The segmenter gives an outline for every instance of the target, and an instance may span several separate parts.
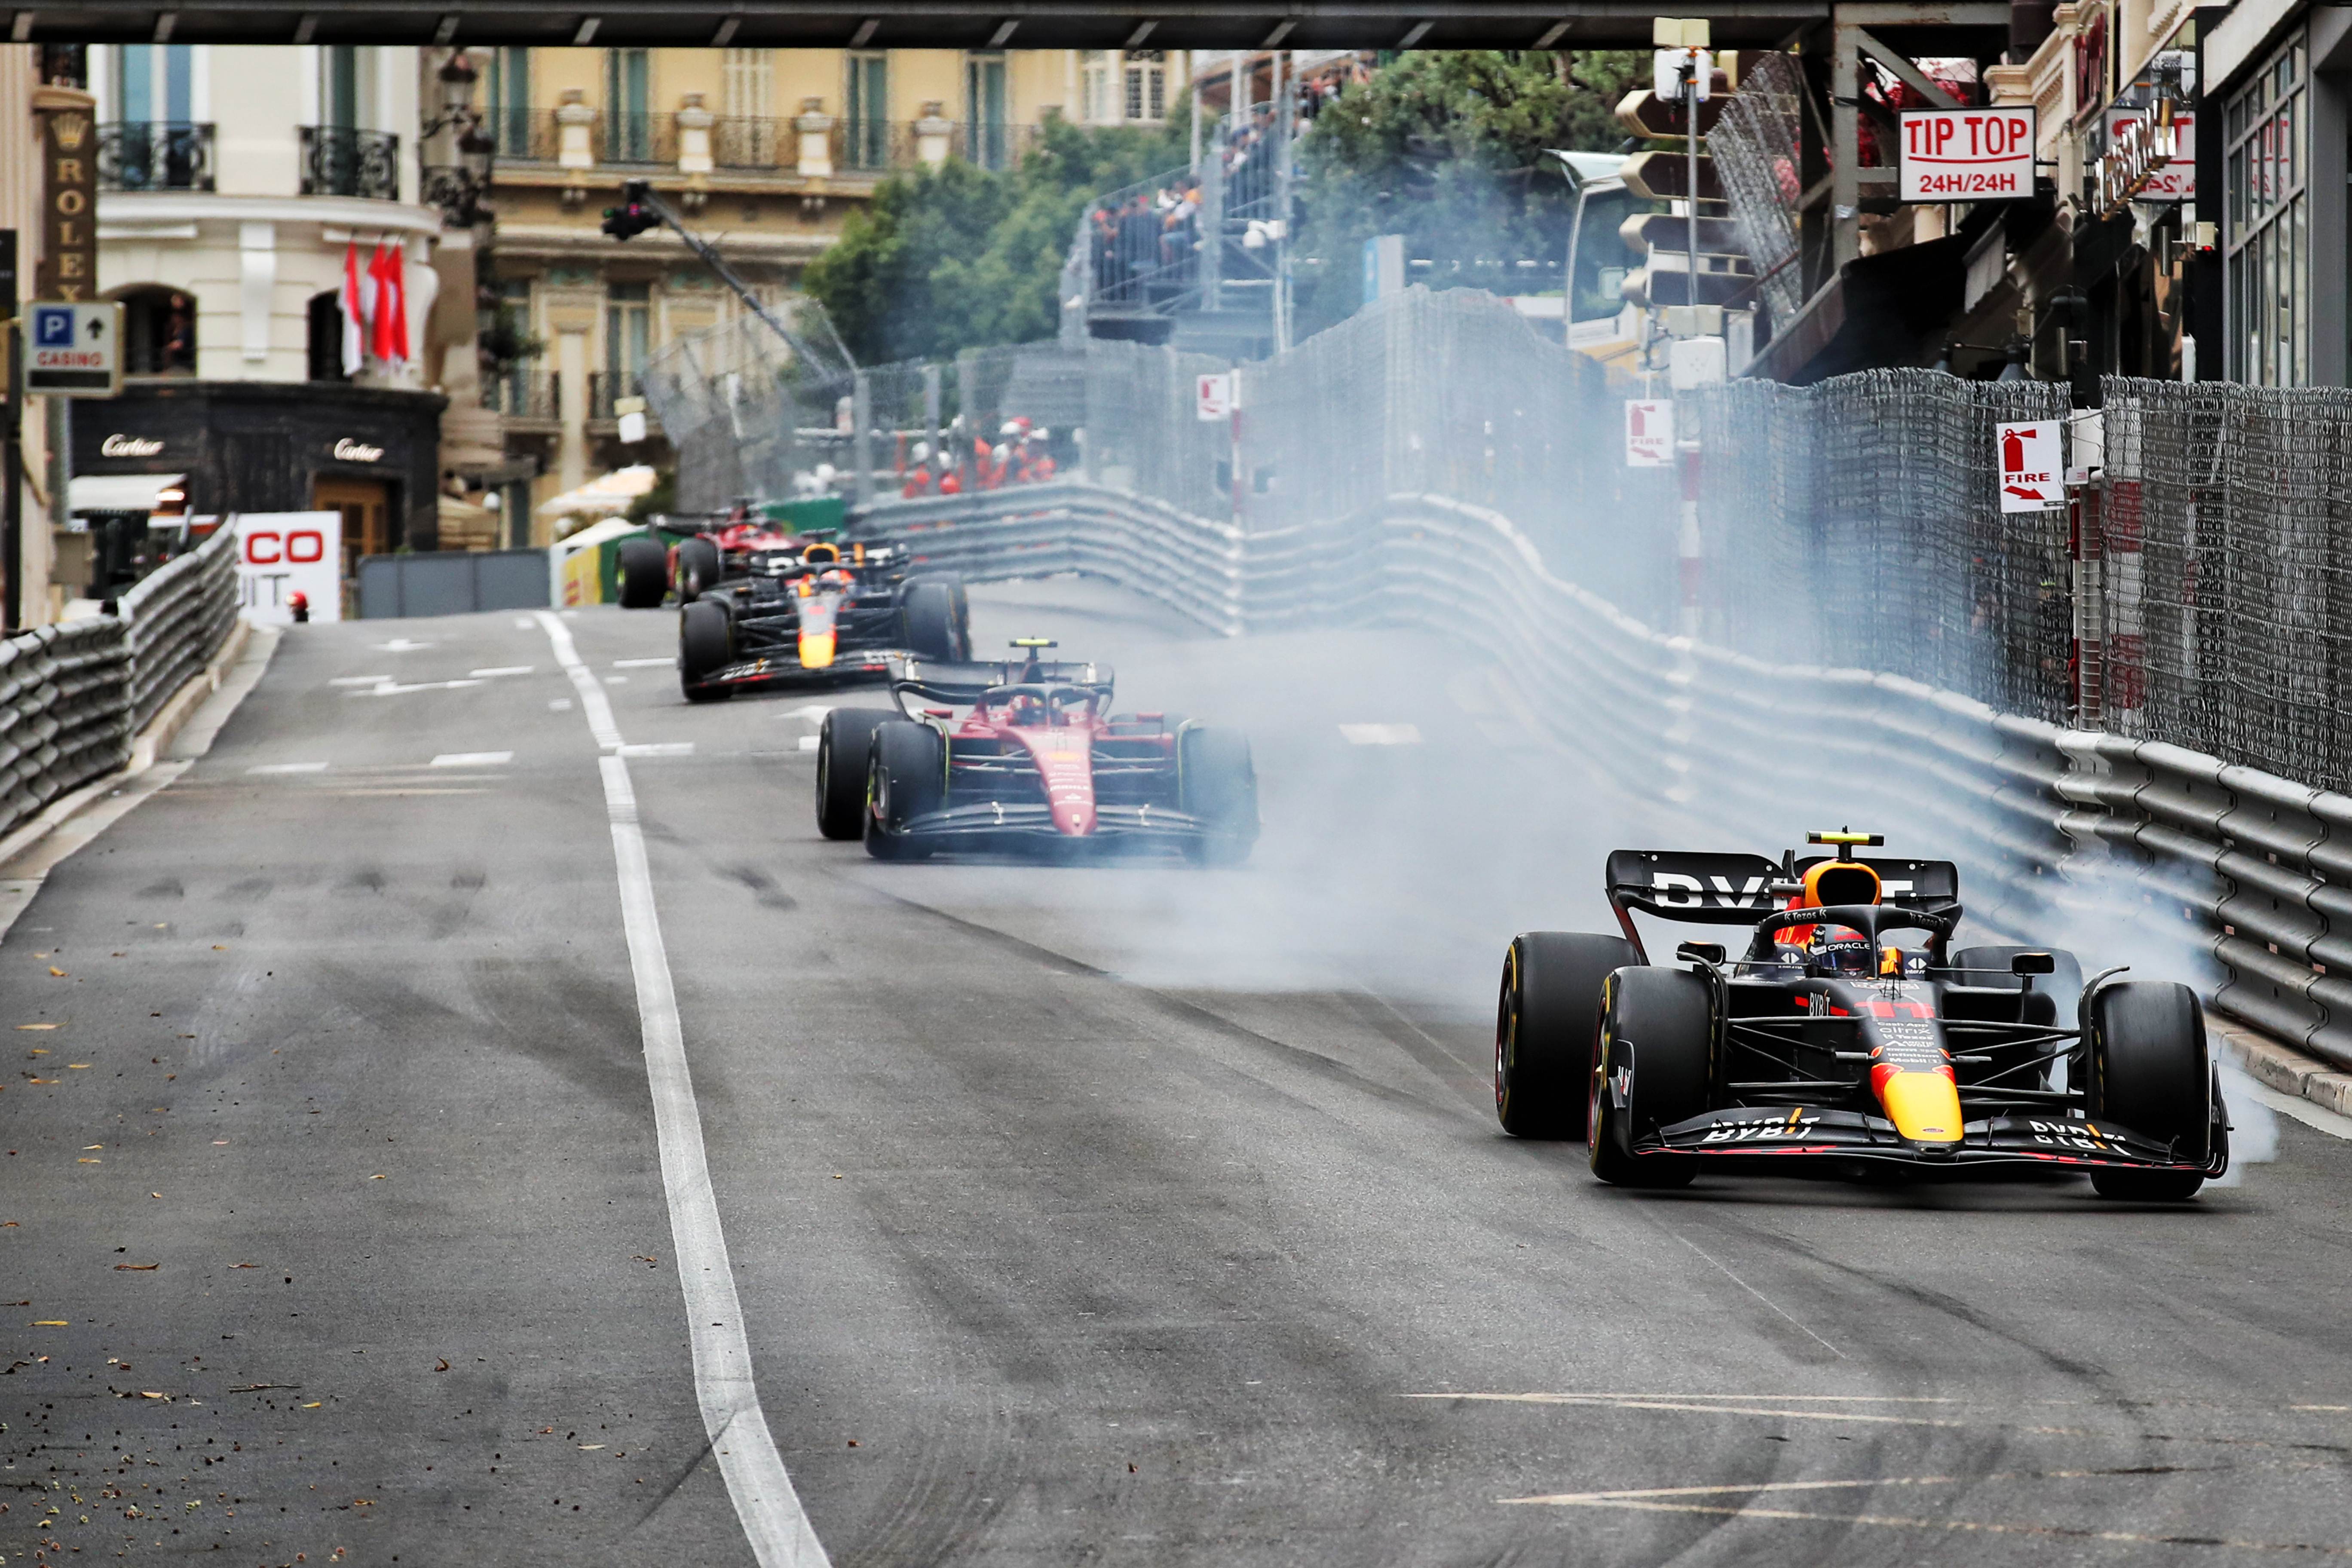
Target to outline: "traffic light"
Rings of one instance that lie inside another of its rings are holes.
[[[650,192],[646,181],[629,181],[622,188],[623,205],[604,210],[602,233],[623,241],[659,226],[662,220],[649,202]]]

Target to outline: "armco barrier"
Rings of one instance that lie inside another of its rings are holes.
[[[236,606],[235,536],[224,528],[194,552],[165,565],[120,599],[117,614],[52,626],[0,641],[0,837],[13,831],[54,800],[130,761],[132,738],[181,686],[215,657],[234,623]]]
[[[1225,636],[1318,626],[1414,626],[1463,637],[1495,658],[1559,741],[1629,797],[1694,806],[1728,835],[1778,839],[1829,810],[1892,837],[1892,847],[1959,860],[1970,918],[1990,941],[2060,941],[2090,929],[2118,945],[2210,954],[2219,1008],[2351,1070],[2352,889],[2352,800],[2160,743],[2065,729],[1895,676],[1765,661],[1656,632],[1553,572],[1507,518],[1440,497],[1402,495],[1335,521],[1256,535],[1119,491],[1058,482],[947,500],[879,502],[857,514],[860,531],[900,541],[926,562],[978,582],[1081,570],[1129,585]],[[1447,574],[1450,592],[1425,591],[1433,568]]]

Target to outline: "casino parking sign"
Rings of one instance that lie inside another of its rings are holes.
[[[42,301],[29,305],[26,321],[26,389],[28,394],[100,398],[118,396],[121,389],[121,307],[118,302],[74,303]]]

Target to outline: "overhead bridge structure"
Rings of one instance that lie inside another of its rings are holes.
[[[14,11],[8,37],[15,42],[580,46],[835,47],[1264,47],[1504,48],[1647,46],[1656,5],[1621,0],[1351,0],[1326,5],[1288,0],[1122,0],[1102,5],[1035,0],[984,5],[969,0],[899,0],[852,8],[765,0],[625,0],[557,7],[509,0],[377,0],[364,6],[325,6],[317,0],[211,0],[184,7],[131,0],[73,0]],[[1717,46],[1770,47],[1856,12],[1858,26],[2006,26],[2006,5],[1834,5],[1821,0],[1686,0],[1678,10],[1708,19]]]

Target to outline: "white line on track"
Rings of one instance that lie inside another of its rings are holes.
[[[358,687],[373,686],[391,682],[394,678],[389,675],[364,675],[331,679],[328,683],[332,686],[352,686]]]
[[[326,762],[302,762],[252,766],[244,771],[248,774],[293,774],[323,772],[331,765]]]
[[[548,635],[555,656],[577,690],[593,734],[600,747],[609,751],[623,744],[605,693],[593,672],[580,658],[569,629],[556,614],[540,610],[534,617]]]
[[[1409,722],[1397,723],[1341,723],[1338,727],[1346,740],[1356,745],[1399,745],[1422,743],[1423,737],[1416,725]]]
[[[676,668],[676,658],[672,657],[619,659],[613,662],[613,668]]]
[[[739,1293],[709,1174],[702,1131],[626,754],[604,697],[560,619],[544,611],[536,616],[583,698],[583,706],[599,745],[614,753],[599,758],[615,858],[624,923],[636,994],[675,1258],[688,1320],[698,1401],[719,1467],[757,1561],[764,1568],[829,1568],[829,1557],[813,1530],[760,1406]]]
[[[494,667],[472,669],[468,673],[470,677],[482,678],[527,675],[532,673],[534,666]]]
[[[436,755],[429,765],[435,767],[455,767],[503,764],[512,762],[512,751],[447,753]]]
[[[695,743],[690,742],[624,744],[617,749],[617,754],[624,757],[640,757],[644,758],[685,756],[694,754]]]

